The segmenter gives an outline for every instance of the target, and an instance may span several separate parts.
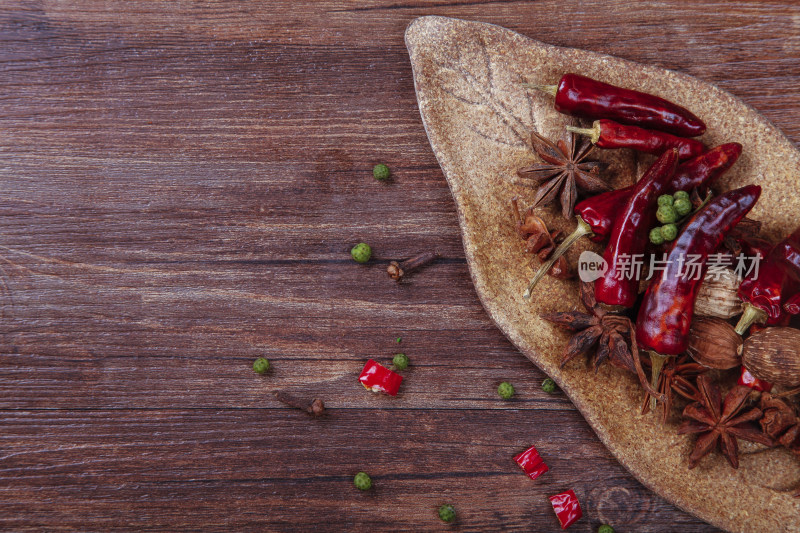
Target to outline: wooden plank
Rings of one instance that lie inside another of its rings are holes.
[[[463,514],[458,529],[556,530],[545,490],[574,486],[584,494],[588,519],[575,528],[584,532],[606,519],[626,531],[713,531],[645,490],[613,461],[566,399],[541,393],[542,374],[520,356],[484,314],[471,286],[450,196],[419,120],[402,32],[416,15],[439,14],[497,23],[550,43],[599,51],[686,72],[720,85],[756,107],[797,142],[800,137],[800,64],[799,9],[794,1],[713,3],[689,10],[683,2],[386,2],[64,2],[8,2],[0,6],[0,234],[3,334],[0,338],[1,521],[5,529],[279,529],[437,529],[432,511],[443,497],[452,497]],[[413,359],[399,398],[368,395],[353,379],[366,358],[388,359],[399,348]],[[276,388],[318,392],[334,410],[330,419],[319,423],[281,407],[270,395]],[[552,481],[528,482],[507,457],[530,440],[531,431],[550,457]],[[407,284],[395,285],[383,273],[387,261],[436,248],[444,258]],[[380,474],[374,495],[354,494],[348,483],[365,456]],[[363,239],[374,247],[376,260],[363,268],[349,261],[348,248]],[[506,378],[520,391],[512,403],[499,402],[493,389]],[[374,183],[369,170],[379,160],[393,168],[391,184]],[[263,354],[275,363],[270,376],[254,376],[249,364]],[[463,468],[452,453],[466,449],[471,467]]]

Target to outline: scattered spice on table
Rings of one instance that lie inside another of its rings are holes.
[[[557,386],[555,381],[550,378],[546,378],[542,383],[541,387],[543,391],[549,394],[553,394],[557,390]]]
[[[375,392],[383,392],[392,396],[396,396],[403,379],[402,376],[371,359],[370,358],[365,365],[358,379],[366,389]]]
[[[409,359],[407,355],[403,353],[399,353],[394,355],[392,362],[393,365],[396,370],[404,370],[408,367],[409,363]]]
[[[373,176],[375,180],[381,181],[385,181],[389,179],[390,175],[390,170],[388,166],[384,164],[376,164],[373,168]]]
[[[256,373],[261,374],[265,374],[270,368],[270,364],[268,360],[264,357],[260,357],[255,360],[253,364],[253,369]]]
[[[277,391],[275,394],[277,400],[291,407],[294,407],[302,410],[315,417],[320,416],[325,412],[324,402],[318,398],[310,398],[297,394],[286,391]]]
[[[513,385],[508,382],[502,382],[498,387],[497,392],[500,397],[505,400],[509,400],[514,396],[515,392]]]
[[[372,486],[372,481],[369,475],[364,472],[358,472],[354,477],[354,484],[356,488],[362,491],[368,491]]]
[[[440,256],[436,251],[424,252],[402,262],[391,261],[387,269],[387,273],[390,278],[399,282],[408,275],[435,261]]]
[[[535,446],[531,446],[530,448],[514,457],[514,460],[531,479],[535,479],[550,469],[548,467],[544,462]]]
[[[364,264],[368,262],[371,256],[372,252],[371,247],[367,244],[362,242],[354,246],[351,250],[351,255],[352,259],[358,263]]]
[[[582,517],[582,511],[578,500],[573,490],[570,490],[548,497],[560,523],[562,530],[567,528]]]
[[[438,516],[443,522],[450,523],[456,520],[456,511],[453,505],[448,504],[444,504],[439,507],[438,512]]]

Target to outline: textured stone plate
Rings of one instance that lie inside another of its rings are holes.
[[[514,184],[515,169],[537,160],[530,147],[529,133],[532,129],[551,138],[560,135],[567,119],[553,110],[550,96],[528,93],[520,82],[554,84],[564,72],[573,72],[663,96],[685,106],[706,121],[709,132],[701,139],[711,146],[735,140],[745,145],[741,159],[720,183],[721,190],[755,182],[765,187],[760,201],[750,216],[764,222],[764,232],[773,239],[797,225],[791,214],[800,211],[800,197],[795,192],[800,166],[800,155],[782,133],[752,109],[725,91],[685,75],[589,52],[546,45],[497,26],[440,17],[417,18],[408,28],[405,36],[412,63],[419,106],[428,136],[454,196],[471,276],[482,303],[499,328],[533,362],[551,376],[567,394],[618,460],[647,486],[680,507],[717,526],[733,531],[800,531],[800,499],[792,499],[790,490],[800,479],[800,465],[784,450],[765,450],[742,445],[741,467],[733,471],[718,453],[708,457],[690,472],[686,460],[693,438],[675,435],[676,420],[664,427],[651,415],[639,415],[643,392],[632,378],[606,365],[595,375],[578,362],[559,370],[558,359],[567,335],[539,318],[539,313],[579,307],[577,283],[544,278],[530,303],[520,297],[532,272],[512,222],[509,200],[515,195],[530,200],[533,191]],[[630,151],[599,151],[595,153],[610,164],[606,176],[615,175],[615,186],[631,184],[646,161],[638,161]],[[554,207],[542,211],[547,224],[571,231],[575,222],[560,220]],[[573,264],[581,249],[579,245],[568,257]]]

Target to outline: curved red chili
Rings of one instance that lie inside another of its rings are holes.
[[[636,336],[639,346],[662,355],[676,355],[686,350],[694,309],[694,302],[707,267],[706,258],[717,249],[727,232],[741,220],[754,206],[761,194],[761,186],[752,185],[730,191],[713,199],[690,219],[674,243],[667,259],[665,266],[647,289],[638,314]],[[686,262],[694,259],[702,266],[696,276],[680,275]]]
[[[692,137],[703,134],[707,126],[697,117],[686,109],[665,99],[646,93],[622,88],[569,72],[561,78],[555,93],[555,109],[563,113],[592,120],[604,118],[615,120],[619,122],[668,132],[679,136]]]
[[[626,274],[624,259],[632,260],[643,255],[649,239],[648,234],[649,228],[655,223],[657,198],[668,188],[677,164],[677,151],[671,150],[659,157],[636,185],[628,201],[619,212],[603,257],[609,267],[604,276],[595,281],[595,296],[597,301],[610,305],[633,306],[638,295],[639,277],[632,272]]]
[[[566,126],[569,131],[589,136],[592,143],[602,148],[627,148],[650,154],[659,155],[671,149],[677,149],[681,160],[689,159],[700,155],[706,151],[705,145],[698,140],[680,137],[664,132],[644,129],[637,126],[621,124],[607,119],[595,120],[591,129]]]
[[[794,233],[776,245],[759,265],[758,270],[754,270],[740,285],[738,294],[744,303],[744,312],[736,327],[737,334],[743,335],[754,322],[770,325],[777,325],[788,318],[787,311],[783,305],[800,291],[800,270],[794,270],[790,259],[800,243],[800,227]]]
[[[742,151],[742,145],[738,143],[728,143],[716,147],[694,158],[679,164],[665,194],[673,193],[677,191],[688,191],[701,186],[709,187],[737,161]],[[615,218],[619,214],[632,193],[636,185],[632,185],[627,187],[599,194],[586,199],[576,205],[574,211],[584,222],[590,226],[593,236],[589,238],[595,242],[603,242],[611,232]]]
[[[534,286],[566,251],[579,239],[584,236],[595,242],[604,242],[611,232],[617,216],[622,210],[633,192],[635,184],[627,187],[606,192],[590,197],[578,203],[574,209],[578,224],[576,230],[566,238],[543,264],[529,284],[525,297],[529,297]],[[678,166],[666,193],[672,193],[679,190],[688,191],[696,187],[710,186],[737,161],[742,151],[742,145],[738,143],[728,143],[716,147],[695,158],[684,162]]]

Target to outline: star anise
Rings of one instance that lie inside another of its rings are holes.
[[[595,193],[610,190],[610,186],[599,177],[600,163],[586,160],[593,150],[591,142],[570,132],[556,144],[532,131],[532,144],[536,153],[546,163],[531,165],[518,170],[518,176],[523,179],[523,184],[538,187],[532,205],[536,207],[550,204],[558,195],[562,209],[562,213],[565,218],[570,218],[577,199],[578,189],[584,192]]]
[[[597,345],[594,360],[595,371],[606,359],[615,366],[635,372],[636,370],[629,344],[633,329],[630,320],[626,317],[605,311],[596,301],[593,284],[581,282],[580,289],[581,300],[588,313],[577,311],[551,313],[542,315],[544,319],[577,333],[570,340],[562,354],[561,367],[577,356],[587,352]]]
[[[692,452],[689,457],[689,468],[694,468],[700,460],[719,445],[721,451],[733,468],[739,467],[737,438],[770,446],[774,445],[772,439],[757,428],[753,423],[761,418],[762,410],[756,407],[742,413],[747,399],[751,391],[748,387],[737,385],[729,391],[723,402],[719,388],[706,374],[697,377],[697,387],[699,394],[699,401],[688,405],[683,412],[684,417],[689,418],[678,428],[678,434],[699,434]]]
[[[664,395],[665,400],[661,404],[663,410],[662,417],[662,423],[666,423],[668,416],[671,411],[675,392],[688,400],[699,401],[699,392],[692,382],[698,375],[708,371],[705,367],[693,361],[689,356],[685,354],[677,357],[670,357],[664,364],[658,377],[657,391]],[[650,411],[651,396],[649,391],[645,397],[641,413],[645,414]],[[644,362],[646,365],[650,364],[649,358],[645,358]]]
[[[759,422],[765,434],[776,440],[777,443],[791,451],[800,458],[800,420],[795,409],[784,400],[765,392],[761,395],[760,407],[763,412],[763,416]]]

